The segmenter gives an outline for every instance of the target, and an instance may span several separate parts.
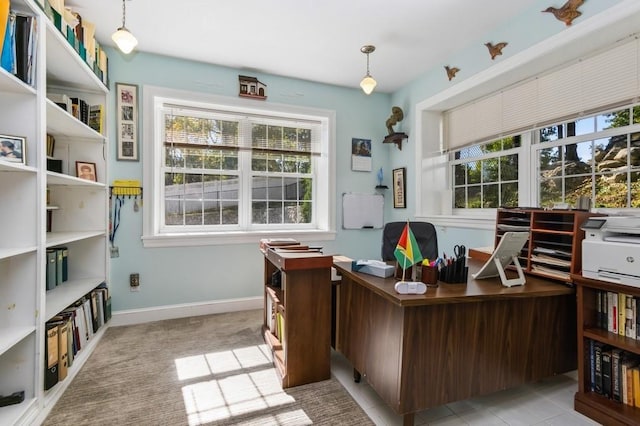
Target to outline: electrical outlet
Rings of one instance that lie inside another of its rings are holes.
[[[111,258],[115,258],[119,257],[119,251],[118,247],[112,246],[110,249],[110,256]]]
[[[140,284],[140,280],[139,273],[133,273],[131,274],[130,275],[130,287],[138,288]]]

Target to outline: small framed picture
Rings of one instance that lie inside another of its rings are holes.
[[[0,135],[0,161],[16,163],[26,164],[26,138],[17,136],[4,135]]]
[[[76,161],[76,176],[79,178],[91,181],[97,182],[96,163]]]
[[[393,192],[394,208],[406,208],[406,168],[398,168],[393,170]]]

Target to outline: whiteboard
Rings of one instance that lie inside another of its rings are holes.
[[[378,229],[383,227],[383,218],[384,196],[381,194],[368,194],[344,193],[342,202],[343,208],[343,229],[363,229],[374,228]]]

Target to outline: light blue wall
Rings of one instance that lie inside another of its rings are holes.
[[[305,81],[137,52],[126,57],[113,49],[108,50],[111,87],[112,92],[108,111],[115,111],[115,81],[140,85],[140,101],[145,84],[232,97],[238,97],[238,74],[252,75],[268,85],[266,102],[336,110],[337,155],[336,172],[336,215],[338,231],[336,240],[320,242],[326,252],[343,254],[356,258],[379,258],[381,230],[341,230],[341,194],[345,192],[373,192],[376,183],[375,171],[382,166],[385,172],[385,183],[391,187],[390,177],[392,168],[407,167],[407,209],[393,209],[390,189],[385,196],[385,221],[414,219],[416,182],[415,141],[412,135],[416,104],[463,80],[493,65],[483,44],[487,41],[508,41],[513,52],[523,50],[566,28],[549,14],[539,13],[549,5],[549,0],[539,0],[528,12],[486,35],[482,40],[471,41],[467,48],[452,53],[442,64],[454,64],[462,70],[453,82],[449,82],[441,65],[435,68],[390,96],[374,92],[371,96],[365,96],[354,81],[354,89],[324,85]],[[262,282],[262,259],[256,244],[185,248],[166,248],[144,249],[140,239],[142,231],[142,212],[133,212],[133,202],[128,201],[123,208],[120,226],[115,240],[121,255],[111,261],[111,284],[114,311],[186,303],[260,296]],[[445,251],[457,243],[463,243],[470,247],[492,245],[494,232],[438,227],[439,248]],[[373,172],[352,172],[350,164],[351,137],[372,139]],[[386,134],[385,122],[393,105],[399,105],[405,111],[405,118],[396,129],[410,134],[401,151],[394,145],[380,143]],[[142,179],[142,162],[115,161],[115,143],[111,143],[109,179]],[[585,16],[592,16],[622,0],[585,2],[581,9]],[[128,282],[131,272],[140,272],[141,284],[139,292],[130,292]],[[111,135],[115,135],[115,118],[107,117]],[[142,133],[142,143],[151,143]]]
[[[341,194],[345,192],[373,193],[377,183],[376,172],[381,166],[385,171],[385,183],[390,186],[390,174],[388,168],[390,153],[396,147],[380,143],[386,133],[385,122],[389,115],[389,95],[375,93],[369,96],[364,95],[355,82],[353,89],[315,83],[138,52],[126,57],[115,50],[109,50],[110,87],[111,93],[109,111],[115,111],[115,82],[121,82],[139,85],[139,101],[141,118],[144,113],[141,102],[145,85],[151,85],[238,98],[238,74],[255,76],[267,85],[267,103],[295,105],[336,110],[336,190],[337,198],[336,209],[337,237],[335,241],[317,242],[330,254],[344,254],[356,258],[379,258],[381,230],[342,230]],[[253,244],[184,248],[143,248],[141,240],[144,203],[140,212],[133,212],[133,200],[126,200],[121,213],[121,220],[114,243],[119,249],[119,257],[111,259],[111,285],[114,311],[121,310],[197,302],[260,296],[262,286],[262,261],[257,242]],[[351,172],[351,141],[352,137],[372,139],[372,172]],[[142,162],[115,161],[115,142],[111,143],[109,179],[142,179]],[[141,285],[138,292],[129,292],[129,273],[140,272]],[[115,120],[112,116],[108,119],[110,135],[115,135]],[[389,217],[392,203],[387,193],[385,217]],[[152,143],[145,135],[141,134],[141,143]]]

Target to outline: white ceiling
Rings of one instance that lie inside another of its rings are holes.
[[[364,44],[374,44],[377,50],[370,55],[370,72],[378,82],[377,92],[392,93],[434,67],[443,67],[454,52],[467,47],[472,43],[504,40],[484,40],[491,31],[506,24],[511,19],[531,10],[541,0],[367,0],[280,0],[276,1],[254,0],[126,0],[126,27],[139,39],[137,50],[227,66],[256,73],[265,73],[356,88],[366,71],[366,56],[359,50]],[[67,0],[66,4],[87,20],[96,23],[96,37],[101,44],[113,45],[110,36],[122,23],[122,0]],[[546,13],[536,11],[530,19],[546,22],[553,21],[562,29],[564,25]],[[564,0],[548,0],[545,4],[560,6]]]

